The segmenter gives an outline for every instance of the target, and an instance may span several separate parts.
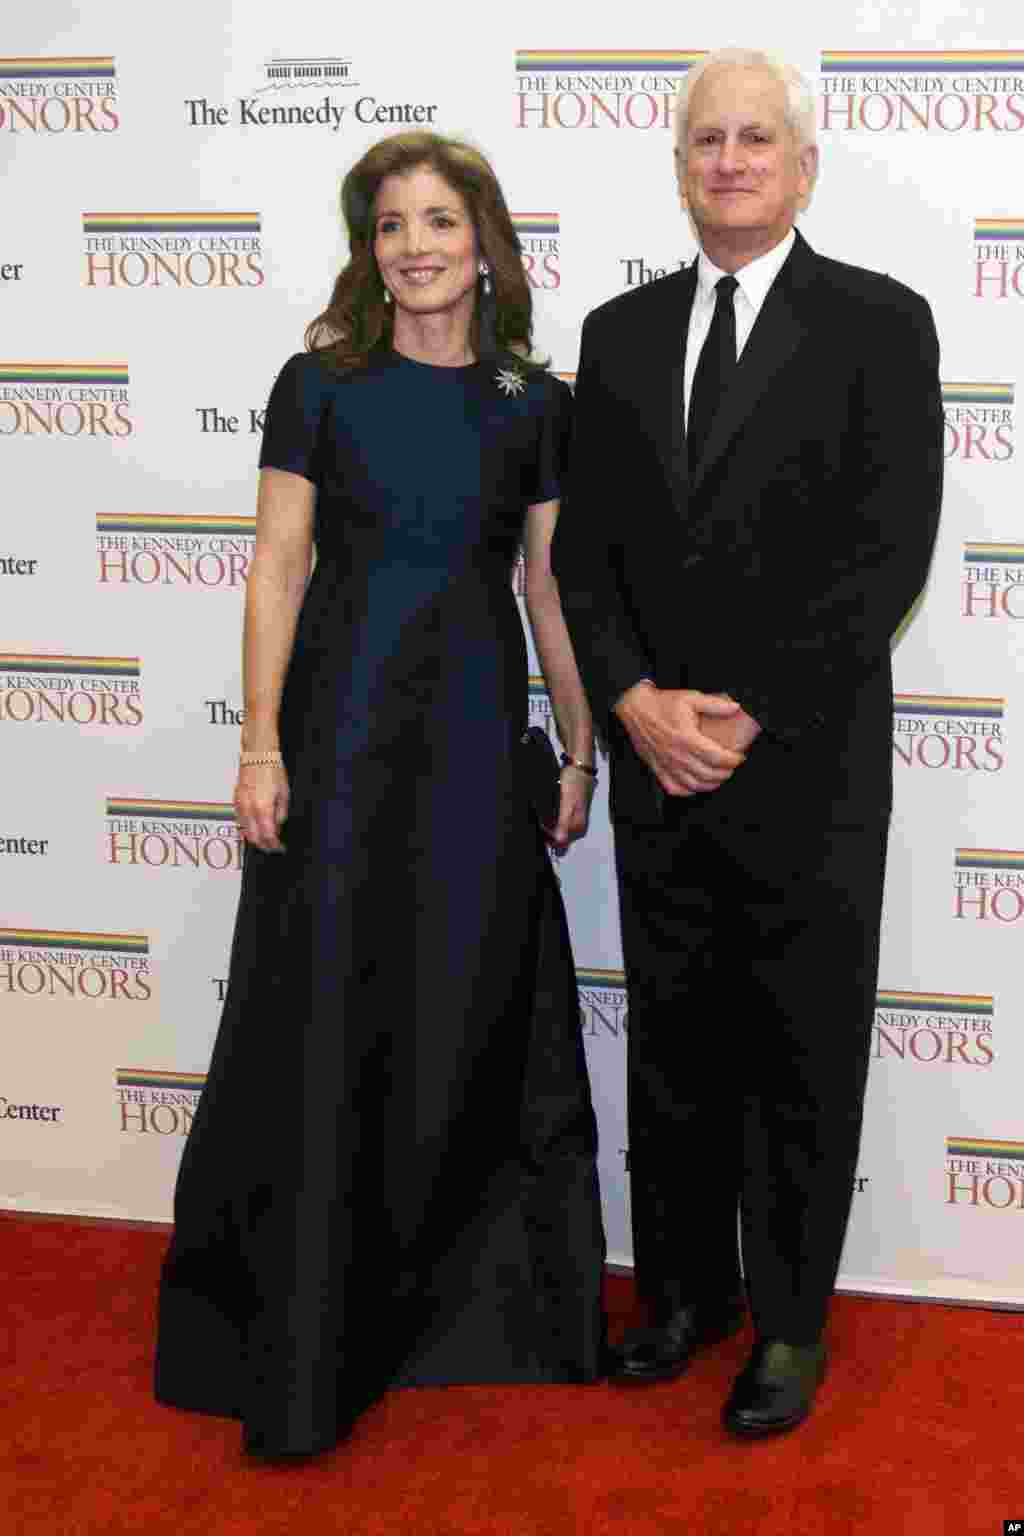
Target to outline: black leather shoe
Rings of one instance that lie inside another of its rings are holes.
[[[693,1303],[674,1312],[661,1324],[629,1333],[618,1350],[614,1351],[608,1378],[616,1384],[641,1384],[671,1379],[685,1372],[694,1354],[702,1347],[721,1340],[738,1331],[744,1322],[745,1306],[743,1298],[735,1296],[718,1303]]]
[[[723,1411],[724,1426],[737,1435],[755,1437],[788,1431],[801,1423],[810,1413],[816,1389],[825,1376],[826,1356],[823,1342],[808,1346],[790,1345],[780,1340],[762,1340],[756,1344],[747,1365],[737,1379]]]

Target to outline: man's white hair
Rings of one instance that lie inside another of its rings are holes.
[[[758,70],[776,79],[784,88],[786,103],[786,120],[794,135],[798,150],[816,144],[816,102],[811,86],[799,70],[777,55],[764,51],[729,47],[709,52],[685,75],[678,94],[675,111],[675,148],[681,170],[687,158],[687,130],[690,98],[697,83],[709,71],[724,67]]]

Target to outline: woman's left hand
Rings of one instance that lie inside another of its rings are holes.
[[[571,842],[583,836],[587,830],[595,783],[593,777],[574,767],[568,766],[563,768],[560,776],[561,790],[561,805],[557,823],[547,831],[548,838],[558,854],[565,854]]]

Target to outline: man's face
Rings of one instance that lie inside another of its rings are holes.
[[[769,73],[751,67],[723,66],[711,70],[698,81],[690,103],[686,137],[686,160],[679,179],[682,195],[704,243],[725,242],[733,250],[749,247],[753,255],[769,249],[782,239],[794,223],[796,213],[812,187],[818,152],[812,146],[799,150],[785,114],[786,102],[784,86]]]

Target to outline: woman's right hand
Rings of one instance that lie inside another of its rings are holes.
[[[288,812],[289,798],[288,778],[284,767],[273,763],[240,767],[234,795],[234,801],[239,829],[246,842],[266,852],[284,852],[284,847],[279,834]]]

